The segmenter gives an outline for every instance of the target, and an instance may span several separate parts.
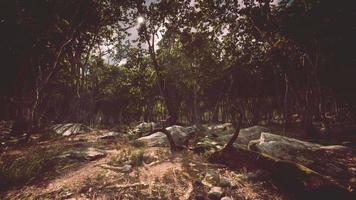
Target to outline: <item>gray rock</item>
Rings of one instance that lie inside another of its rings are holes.
[[[186,133],[190,135],[198,131],[198,129],[194,124],[193,126],[185,127]]]
[[[228,178],[224,177],[220,177],[220,179],[219,186],[222,187],[231,187],[232,186],[231,182]]]
[[[203,184],[209,187],[216,186],[220,183],[220,178],[219,174],[214,171],[210,171],[212,170],[208,171],[207,171],[204,178],[202,182]]]
[[[235,130],[231,123],[223,123],[225,124],[221,124],[205,125],[203,126],[206,130],[209,136],[214,136],[229,135],[234,133],[235,131]]]
[[[99,166],[103,167],[102,168],[111,170],[116,172],[120,172],[127,173],[131,171],[132,171],[132,165],[128,164],[124,164],[123,166],[119,167],[106,164],[103,164]]]
[[[91,161],[96,160],[102,158],[106,156],[106,153],[100,150],[93,148],[89,147],[91,148],[86,148],[78,150],[73,150],[65,153],[60,156],[62,158],[68,158],[80,160],[87,160]]]
[[[156,161],[160,159],[159,155],[157,155],[157,152],[145,152],[143,155],[143,162],[144,160],[145,164],[149,164]]]
[[[144,142],[146,145],[147,146],[151,147],[156,146],[169,146],[169,143],[167,137],[164,133],[160,132],[158,132],[151,135],[139,138],[136,140],[139,141]],[[185,128],[181,126],[173,125],[175,126],[167,127],[166,130],[169,131],[172,136],[173,140],[177,146],[181,146],[186,143],[188,139],[188,135]]]
[[[220,200],[223,195],[223,191],[221,187],[212,187],[208,193],[208,198],[212,200]]]
[[[123,166],[122,166],[120,170],[121,170],[121,171],[126,173],[131,171],[132,169],[132,165],[127,164]]]
[[[52,126],[51,129],[58,134],[62,135],[63,136],[69,136],[77,134],[79,134],[91,131],[92,130],[88,127],[82,124],[76,123],[68,123],[66,124],[57,124]]]
[[[141,123],[135,127],[133,131],[135,135],[136,134],[140,134],[142,135],[144,133],[154,130],[157,125],[156,123],[152,122],[143,122]]]
[[[239,131],[239,135],[235,143],[241,144],[244,145],[248,145],[248,144],[251,140],[255,140],[260,138],[262,132],[266,132],[271,131],[267,128],[262,126],[253,126],[248,128],[242,129]]]
[[[226,196],[222,198],[220,199],[222,200],[234,200],[230,197]]]
[[[117,132],[109,132],[105,133],[103,135],[99,136],[99,139],[114,139],[118,137],[120,137],[121,134]]]
[[[260,152],[265,153],[276,158],[297,162],[301,164],[312,164],[314,159],[308,159],[310,153],[315,152],[321,149],[322,145],[317,144],[286,137],[269,133],[262,133],[259,140],[252,141],[253,145],[250,144],[249,146],[255,146],[252,150],[256,150]],[[305,154],[307,151],[309,155]]]
[[[234,129],[230,123],[226,123],[224,124],[212,126],[208,126],[207,136],[203,138],[197,143],[196,147],[206,150],[218,150],[224,147],[225,143],[226,145],[232,137],[235,130]],[[262,132],[265,131],[269,130],[268,128],[261,126],[255,126],[244,129],[240,129],[239,135],[234,144],[234,146],[238,146],[239,145],[243,146],[248,144],[251,140],[259,139],[261,135]]]
[[[249,149],[260,152],[278,159],[297,163],[305,166],[321,174],[332,177],[334,179],[340,181],[340,183],[345,183],[344,186],[347,187],[356,188],[356,184],[350,182],[346,183],[345,181],[350,177],[355,177],[355,174],[351,171],[347,170],[349,166],[348,162],[352,162],[354,155],[352,149],[338,145],[326,146],[296,139],[268,133],[262,133],[260,139],[249,142]]]

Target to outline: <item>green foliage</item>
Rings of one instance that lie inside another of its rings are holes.
[[[1,44],[0,55],[4,56],[4,69],[9,70],[0,74],[5,83],[0,91],[0,99],[3,118],[13,118],[31,129],[53,122],[71,121],[107,125],[127,124],[139,121],[158,121],[168,116],[182,122],[203,121],[231,120],[231,108],[238,108],[239,116],[248,124],[256,124],[262,121],[274,122],[273,114],[281,116],[286,125],[294,113],[300,115],[306,125],[321,120],[325,127],[328,120],[325,114],[336,116],[330,121],[352,122],[356,115],[356,102],[354,78],[355,71],[353,51],[355,38],[353,2],[349,1],[337,4],[330,0],[320,1],[224,1],[113,1],[39,1],[33,4],[25,1],[6,1],[1,2],[0,10]],[[138,16],[145,18],[144,24],[136,24]],[[8,10],[16,10],[15,16]]]

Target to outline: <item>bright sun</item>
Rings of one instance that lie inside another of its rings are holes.
[[[144,23],[145,22],[145,18],[141,16],[137,17],[137,24],[140,25]]]

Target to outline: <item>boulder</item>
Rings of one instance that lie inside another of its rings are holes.
[[[67,123],[65,124],[57,124],[52,126],[51,129],[58,134],[62,135],[63,136],[70,136],[72,135],[79,134],[91,131],[92,130],[88,127],[82,124],[78,123]]]
[[[248,145],[250,149],[273,157],[282,160],[300,164],[309,168],[323,175],[329,176],[335,179],[344,185],[344,186],[356,189],[356,183],[352,182],[352,177],[356,177],[356,172],[348,169],[356,166],[353,161],[356,159],[353,153],[352,149],[339,145],[326,146],[296,139],[268,133],[262,133],[260,139],[251,141]]]
[[[291,161],[301,163],[299,164],[307,165],[312,163],[315,157],[310,154],[317,153],[317,150],[322,150],[322,145],[317,144],[299,140],[291,138],[264,132],[261,135],[260,139],[250,141],[249,145],[248,145],[250,149],[272,156],[279,159]],[[313,156],[309,159],[307,158]]]
[[[152,122],[143,122],[141,123],[134,128],[133,132],[136,134],[142,135],[143,134],[150,131],[154,130],[157,125],[156,123]]]
[[[137,141],[144,142],[146,145],[147,146],[151,147],[156,146],[169,146],[169,142],[166,135],[164,133],[160,132],[157,132],[153,134],[148,136],[142,137],[137,139]],[[187,141],[189,136],[185,128],[181,126],[173,125],[175,126],[167,127],[166,130],[169,131],[172,136],[174,143],[175,141],[176,146],[183,146]]]
[[[102,158],[106,156],[106,152],[90,147],[89,148],[85,148],[76,150],[71,150],[66,152],[59,157],[62,158],[67,158],[79,160],[86,160],[91,161],[96,160]]]
[[[244,145],[248,145],[248,144],[251,140],[255,140],[260,138],[262,132],[266,132],[271,131],[267,128],[262,126],[252,126],[252,127],[241,129],[239,132],[238,138],[236,139],[236,143]]]
[[[231,123],[225,123],[223,124],[205,125],[203,126],[206,130],[207,131],[209,136],[214,136],[229,135],[234,133],[236,131]]]
[[[233,136],[234,130],[231,124],[232,123],[227,123],[219,125],[213,126],[212,127],[211,125],[210,130],[215,130],[215,133],[220,133],[218,134],[211,134],[211,131],[203,138],[197,143],[196,148],[202,150],[203,152],[209,150],[219,150],[225,146]],[[262,132],[269,130],[268,128],[261,126],[254,126],[248,128],[242,129],[240,130],[239,135],[234,144],[235,146],[238,145],[246,145],[246,147],[251,140],[255,140],[260,138]],[[220,132],[216,132],[216,130],[220,130]]]
[[[120,137],[121,134],[117,132],[109,132],[105,133],[97,138],[101,139],[114,139],[118,137]]]
[[[192,126],[185,127],[186,133],[189,134],[189,135],[194,133],[198,131],[198,130],[197,126],[194,125]]]

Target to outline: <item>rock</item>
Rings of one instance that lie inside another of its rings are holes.
[[[67,152],[59,157],[65,158],[65,157],[73,159],[82,160],[87,160],[91,161],[96,160],[102,158],[106,156],[106,153],[100,150],[90,147],[91,148],[86,148],[78,150],[74,150]]]
[[[221,138],[221,140],[225,139],[223,137],[213,138],[214,139],[207,137],[209,136],[206,136],[203,138],[196,144],[194,149],[193,150],[198,153],[202,153],[206,151],[215,150],[213,151],[217,150],[222,149],[222,148],[226,142],[227,141],[220,141]]]
[[[219,174],[213,171],[208,171],[205,176],[202,182],[205,185],[209,187],[216,186],[220,183],[220,178]]]
[[[310,164],[314,161],[312,159],[308,159],[304,156],[308,156],[304,152],[313,152],[321,149],[322,145],[312,143],[295,139],[282,136],[269,133],[262,133],[260,139],[252,141],[249,145],[252,150],[256,150],[260,152],[265,153],[276,158],[292,161],[296,161],[302,164]]]
[[[160,159],[159,154],[158,156],[156,152],[145,152],[143,155],[143,162],[144,160],[145,164],[149,164],[154,162]]]
[[[127,164],[123,166],[122,166],[120,170],[122,170],[120,171],[127,173],[125,172],[130,172],[132,169],[132,165]]]
[[[356,184],[348,181],[351,177],[355,177],[356,173],[346,169],[350,168],[348,163],[352,163],[355,157],[351,149],[340,145],[325,146],[309,142],[273,134],[269,133],[262,133],[260,139],[251,141],[248,145],[250,149],[278,159],[300,164],[305,166],[323,175],[329,176],[343,184],[346,188],[348,187],[356,189]]]
[[[267,128],[262,126],[253,126],[248,128],[242,129],[240,131],[238,137],[235,143],[241,144],[244,145],[248,145],[248,144],[251,140],[255,140],[260,138],[262,132],[266,132],[271,131]]]
[[[105,133],[102,135],[97,138],[99,139],[113,139],[120,136],[121,134],[117,132],[108,132],[106,133]]]
[[[168,142],[167,138],[165,134],[161,132],[158,132],[151,135],[139,138],[136,140],[145,143],[145,145],[150,147],[159,146],[168,146]]]
[[[126,173],[131,171],[132,169],[132,165],[128,164],[124,164],[124,165],[120,167],[108,165],[109,164],[104,164],[100,165],[102,168],[111,170],[117,172],[122,172]]]
[[[185,127],[186,132],[189,136],[190,135],[198,131],[198,128],[194,125],[192,126]]]
[[[228,178],[224,177],[221,177],[220,179],[219,186],[222,187],[231,187],[232,186],[231,182]]]
[[[214,131],[208,131],[208,132],[207,136],[203,138],[197,143],[196,148],[197,148],[203,152],[207,150],[219,150],[223,148],[225,144],[227,144],[231,138],[234,132],[234,130],[231,124],[229,123],[224,123],[226,124],[211,126],[207,128]],[[254,126],[249,128],[243,129],[240,130],[239,135],[237,139],[234,144],[235,146],[238,145],[248,145],[248,143],[252,140],[259,139],[262,132],[265,131],[269,130],[268,128],[261,126]],[[216,130],[220,130],[220,132],[216,132]],[[221,131],[224,130],[225,128],[225,131]]]
[[[223,124],[205,125],[203,126],[206,130],[207,131],[209,136],[218,136],[216,137],[223,135],[228,135],[233,134],[235,130],[231,123],[225,123]]]
[[[133,132],[136,134],[142,135],[144,133],[154,130],[157,125],[155,124],[157,123],[151,122],[143,122],[141,123],[134,128]]]
[[[139,138],[136,140],[139,141],[144,142],[146,145],[147,146],[151,147],[156,146],[169,146],[169,143],[167,137],[164,133],[160,132],[158,132],[151,135]],[[178,146],[182,146],[186,143],[188,139],[188,135],[186,132],[185,128],[181,126],[173,125],[175,126],[167,127],[166,130],[169,131],[177,147]]]
[[[220,199],[222,200],[234,200],[230,197],[226,196],[222,198]]]
[[[223,191],[221,187],[212,187],[208,193],[208,198],[212,200],[220,200],[223,195]]]
[[[58,134],[62,135],[63,136],[68,136],[82,133],[89,132],[91,129],[88,127],[82,124],[76,123],[69,123],[65,124],[57,124],[51,127],[52,130]]]

